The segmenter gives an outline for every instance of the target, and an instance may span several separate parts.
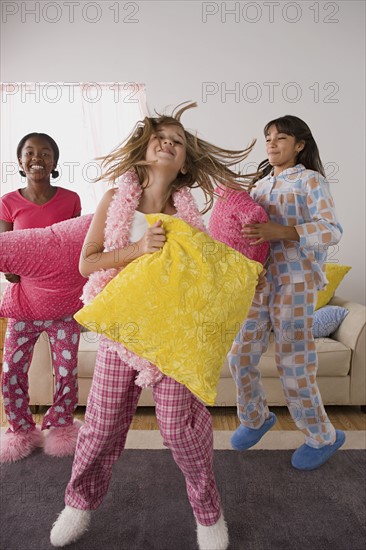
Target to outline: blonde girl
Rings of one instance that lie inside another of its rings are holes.
[[[104,160],[105,178],[118,185],[106,193],[100,202],[85,240],[84,251],[80,259],[80,272],[90,280],[84,294],[88,300],[95,296],[116,273],[136,258],[159,251],[164,245],[166,239],[161,220],[147,228],[144,213],[161,213],[179,217],[203,231],[204,223],[188,188],[201,188],[206,196],[206,209],[211,207],[216,184],[235,187],[246,179],[230,168],[247,157],[254,143],[244,150],[236,151],[222,149],[202,140],[185,129],[180,120],[181,115],[196,104],[192,103],[175,110],[171,116],[147,117],[137,125],[130,138]],[[128,352],[122,346],[102,337],[86,412],[85,424],[80,430],[71,478],[66,490],[65,507],[52,528],[51,543],[55,546],[63,546],[79,539],[90,525],[91,511],[99,507],[108,490],[113,465],[123,451],[127,434],[141,391],[136,383],[137,369],[152,366]],[[228,548],[228,533],[213,473],[213,439],[210,412],[188,389],[171,378],[157,374],[152,382],[157,418],[164,443],[171,451],[174,459],[185,477],[188,497],[197,523],[198,546],[202,550],[219,550]]]

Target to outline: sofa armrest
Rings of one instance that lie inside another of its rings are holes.
[[[350,311],[338,329],[332,336],[332,338],[342,343],[351,349],[352,353],[350,373],[351,380],[350,387],[350,404],[359,405],[366,405],[366,400],[365,396],[366,380],[366,308],[364,305],[349,301],[339,296],[334,296],[330,302],[330,305],[335,305],[344,307]]]
[[[358,346],[359,341],[362,337],[363,333],[365,333],[366,319],[366,307],[363,305],[349,301],[339,296],[334,296],[328,304],[331,305],[341,306],[350,311],[345,318],[336,332],[332,336],[332,338],[342,343],[353,350]]]

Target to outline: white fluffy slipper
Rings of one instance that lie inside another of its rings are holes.
[[[200,550],[227,550],[229,543],[228,529],[223,515],[222,513],[220,517],[216,524],[210,526],[206,526],[202,525],[197,522],[197,537],[198,545]]]
[[[62,512],[60,513],[51,530],[50,537],[51,544],[56,547],[62,547],[78,540],[89,528],[91,517],[91,511],[78,509],[66,506]]]

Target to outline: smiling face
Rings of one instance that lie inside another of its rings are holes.
[[[272,125],[269,128],[265,137],[266,141],[266,150],[269,162],[274,168],[274,175],[277,175],[285,169],[295,166],[297,157],[299,153],[304,147],[305,143],[303,140],[297,142],[295,137],[282,132],[278,132],[276,126]]]
[[[184,132],[180,125],[170,124],[162,124],[151,136],[147,146],[145,159],[149,162],[154,162],[154,166],[165,167],[171,167],[173,171],[177,174],[180,172],[185,173],[186,151],[186,140]]]
[[[21,157],[18,159],[19,165],[24,171],[28,179],[35,181],[49,180],[52,171],[56,165],[53,150],[47,140],[37,137],[31,137],[24,144],[21,151]]]

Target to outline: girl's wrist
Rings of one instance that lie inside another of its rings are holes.
[[[141,256],[139,242],[135,242],[130,244],[127,248],[121,250],[122,257],[121,260],[119,267],[122,268],[126,266],[130,263],[135,260]]]
[[[284,226],[284,235],[283,239],[286,240],[290,240],[299,242],[300,241],[300,237],[295,227],[293,226]]]
[[[135,260],[141,256],[140,249],[140,244],[139,242],[135,242],[130,245],[132,249],[132,250],[128,260],[133,261]]]

